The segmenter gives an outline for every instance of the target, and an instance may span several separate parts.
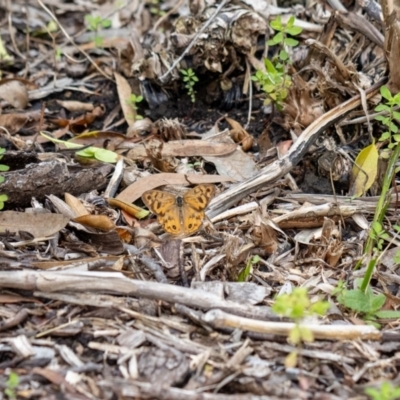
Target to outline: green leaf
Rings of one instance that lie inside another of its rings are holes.
[[[273,37],[272,39],[268,40],[267,43],[269,46],[274,46],[280,43],[279,40],[277,43],[274,39]]]
[[[0,171],[3,172],[8,171],[10,167],[6,165],[0,164]]]
[[[4,176],[0,176],[0,183],[3,183],[5,179],[5,177]]]
[[[285,31],[287,32],[287,28],[292,28],[294,24],[295,20],[295,17],[292,15],[289,19],[287,23]]]
[[[312,331],[308,328],[301,326],[300,325],[300,330],[301,340],[304,342],[310,343],[314,341],[314,337]]]
[[[0,201],[3,202],[8,201],[8,196],[5,194],[0,194]]]
[[[301,33],[303,29],[300,27],[294,26],[290,28],[288,28],[287,27],[286,32],[291,35],[294,36],[295,36]]]
[[[273,38],[273,39],[277,44],[282,42],[283,40],[283,34],[282,32],[278,32]]]
[[[400,317],[400,311],[392,310],[383,310],[381,311],[377,311],[375,314],[376,317],[382,319],[399,319]]]
[[[89,157],[89,158],[93,157],[98,160],[101,161],[110,163],[114,163],[118,161],[118,155],[114,152],[106,149],[91,147],[88,148],[77,152],[76,154],[82,157]]]
[[[392,121],[390,124],[390,129],[393,133],[397,133],[398,132],[398,128],[397,125],[395,125]]]
[[[101,21],[101,26],[104,28],[109,28],[111,25],[111,20],[107,19]]]
[[[376,112],[385,111],[390,111],[391,107],[388,106],[384,104],[379,104],[376,108],[375,106],[375,110]]]
[[[394,257],[394,259],[393,259],[396,264],[400,264],[400,250],[398,251],[397,251]]]
[[[272,20],[270,23],[271,28],[275,30],[282,30],[283,26],[282,27],[281,16],[279,15],[274,19],[276,20]]]
[[[291,38],[285,38],[284,40],[284,44],[285,44],[290,47],[294,47],[298,45],[299,43],[299,41]]]
[[[388,132],[384,132],[379,139],[380,141],[384,141],[390,138],[390,133]]]
[[[9,376],[7,380],[7,387],[11,389],[16,389],[19,383],[19,375],[16,373],[12,371]]]
[[[321,316],[325,315],[328,310],[329,310],[330,306],[329,302],[325,301],[316,301],[318,302],[314,303],[310,306],[310,310],[312,314],[314,314],[321,315]]]
[[[400,112],[396,111],[393,111],[393,118],[400,121]]]
[[[264,64],[268,72],[273,73],[271,74],[276,74],[277,72],[276,68],[274,66],[270,60],[266,58],[264,60]]]
[[[383,294],[379,294],[377,295],[372,295],[372,297],[370,299],[370,312],[374,313],[381,309],[385,303],[386,301],[386,296]]]
[[[298,326],[296,326],[292,328],[289,333],[288,340],[290,343],[295,345],[300,343],[301,341],[301,332]]]
[[[391,92],[389,90],[386,86],[382,86],[380,90],[380,92],[382,96],[383,97],[388,100],[391,100],[392,98]]]
[[[251,263],[248,263],[244,269],[240,272],[238,278],[238,282],[245,282],[247,281],[252,269],[251,267]]]
[[[343,303],[346,307],[358,312],[366,313],[370,311],[369,302],[369,298],[367,294],[358,289],[353,290],[346,290],[343,294]]]
[[[1,148],[0,146],[0,155],[3,155],[6,151],[6,149],[5,148]]]
[[[280,60],[285,61],[289,58],[289,57],[288,53],[284,50],[281,50],[279,54],[279,56]]]

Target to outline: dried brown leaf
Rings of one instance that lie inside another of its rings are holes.
[[[20,109],[24,109],[27,107],[29,99],[27,87],[23,83],[18,80],[4,80],[0,82],[0,98],[4,99],[11,105],[15,108]]]
[[[117,199],[127,202],[134,202],[142,196],[144,192],[165,185],[184,185],[208,183],[227,182],[232,181],[232,178],[218,175],[203,175],[193,174],[189,175],[170,173],[160,173],[140,179],[129,186],[120,193],[117,197]]]
[[[7,231],[12,232],[25,231],[30,233],[35,237],[47,237],[56,233],[66,226],[70,219],[64,216],[65,215],[50,213],[29,213],[10,211],[5,211],[0,214],[0,232],[5,232]]]

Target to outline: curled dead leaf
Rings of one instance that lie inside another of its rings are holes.
[[[115,228],[115,224],[114,223],[108,216],[104,215],[93,215],[87,214],[89,215],[85,215],[75,218],[74,221],[75,222],[79,223],[87,227],[89,227],[97,229],[104,232],[108,232],[114,229]]]
[[[230,131],[230,135],[235,142],[241,144],[243,151],[248,151],[252,148],[253,144],[253,137],[243,128],[241,124],[234,120],[229,118],[225,118],[227,122],[228,122],[232,129]]]
[[[0,98],[6,101],[15,108],[20,109],[24,109],[27,107],[29,99],[28,95],[28,91],[26,87],[23,83],[18,80],[2,80],[0,83]]]

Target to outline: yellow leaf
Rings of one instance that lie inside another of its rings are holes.
[[[378,151],[374,143],[361,150],[355,161],[355,165],[353,167],[351,177],[350,196],[360,197],[371,187],[375,180],[377,175],[378,163]]]

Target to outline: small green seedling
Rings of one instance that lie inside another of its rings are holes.
[[[0,194],[0,209],[1,211],[4,207],[4,202],[8,200],[8,196],[5,194]],[[2,164],[0,164],[0,172],[5,172],[9,170],[9,166]],[[2,159],[4,154],[6,150],[5,148],[0,148],[0,160]],[[0,175],[0,184],[4,182],[5,178],[3,178],[5,177]]]
[[[391,383],[386,381],[387,382],[383,382],[379,389],[371,388],[367,388],[365,389],[365,393],[373,400],[396,400],[400,399],[400,387],[398,386],[394,387]]]
[[[1,35],[0,38],[0,62],[11,62],[13,61],[13,57],[8,53],[6,47],[5,48]]]
[[[295,39],[287,36],[297,36],[302,32],[302,28],[294,26],[295,20],[293,16],[288,20],[287,24],[283,24],[280,15],[275,20],[271,21],[270,25],[277,33],[266,43],[271,46],[280,45],[281,49],[276,59],[272,62],[266,58],[264,59],[265,71],[259,70],[252,76],[252,80],[258,83],[263,91],[268,95],[265,101],[266,105],[272,102],[281,110],[283,108],[282,104],[288,95],[291,84],[291,78],[287,71],[290,64],[289,55],[286,48],[297,46],[299,42]]]
[[[107,19],[103,19],[99,16],[86,15],[85,20],[87,24],[88,30],[95,32],[94,40],[96,47],[102,47],[103,43],[103,38],[99,35],[99,31],[102,29],[109,28],[111,25],[111,20]]]
[[[4,393],[8,398],[8,399],[13,400],[17,399],[16,388],[18,387],[19,383],[19,377],[17,373],[13,372],[11,372],[7,379],[6,386]]]
[[[161,1],[159,0],[150,0],[150,13],[157,16],[161,16],[160,17],[166,14],[165,11],[161,10]]]
[[[128,103],[136,112],[138,109],[137,104],[143,101],[143,96],[139,95],[135,95],[133,92],[128,99],[126,101],[127,105]],[[135,120],[142,120],[143,118],[143,116],[137,113],[135,115]]]
[[[192,68],[187,68],[189,69],[181,69],[180,71],[183,76],[183,80],[185,83],[185,87],[190,98],[192,103],[195,103],[196,99],[195,97],[196,93],[194,89],[195,84],[199,81],[199,80]]]
[[[369,285],[364,293],[359,287],[362,280],[356,280],[356,289],[349,290],[345,289],[343,282],[340,282],[332,294],[336,295],[338,302],[347,308],[354,311],[359,314],[362,319],[367,323],[379,328],[380,326],[376,320],[379,319],[396,319],[400,318],[400,311],[388,310],[381,310],[386,301],[386,296],[383,294],[374,294],[370,286]]]
[[[371,224],[371,229],[369,233],[369,235],[374,242],[376,247],[374,248],[375,252],[382,252],[383,248],[384,242],[390,240],[390,236],[389,235],[384,229],[381,223],[377,221],[376,221]]]
[[[376,112],[384,112],[386,115],[379,115],[375,117],[375,120],[379,121],[386,126],[387,130],[383,132],[379,140],[382,141],[389,141],[388,145],[388,149],[393,149],[400,141],[400,137],[398,125],[398,121],[400,121],[400,112],[394,110],[394,107],[400,107],[400,92],[393,97],[389,90],[386,86],[382,86],[380,90],[383,99],[387,100],[384,104],[383,100],[375,109]],[[387,151],[381,155],[388,157],[389,155]]]
[[[239,274],[238,278],[238,282],[246,282],[251,273],[252,273],[253,265],[256,264],[260,261],[260,258],[257,254],[249,259],[245,267]]]
[[[311,304],[306,288],[295,288],[292,293],[279,295],[276,299],[272,309],[278,315],[291,318],[295,322],[295,326],[290,332],[288,339],[289,342],[297,346],[297,350],[292,352],[286,357],[285,364],[288,367],[293,367],[297,365],[298,359],[298,355],[303,343],[312,342],[314,338],[312,331],[308,328],[301,325],[304,318],[318,315],[321,316],[325,315],[330,306],[328,302],[320,300]]]

